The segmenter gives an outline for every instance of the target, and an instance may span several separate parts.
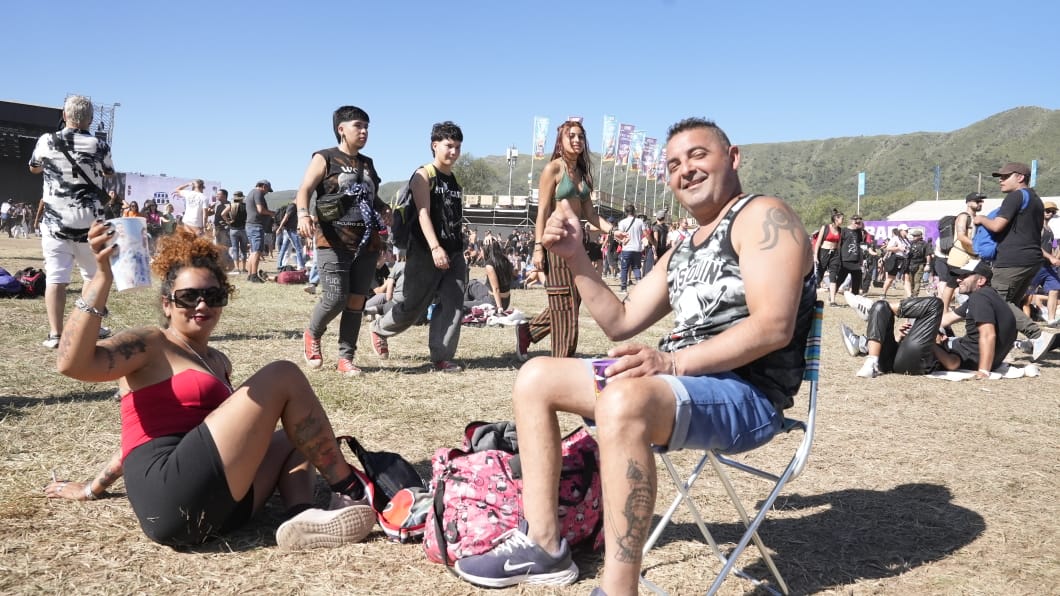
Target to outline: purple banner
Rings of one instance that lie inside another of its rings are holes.
[[[635,129],[635,125],[625,124],[620,124],[619,128],[618,145],[616,160],[616,165],[628,166],[631,147],[631,138]]]
[[[635,131],[632,136],[631,147],[630,165],[632,170],[636,172],[640,169],[644,150],[645,136],[646,135],[645,131]]]
[[[655,161],[657,157],[656,153],[656,139],[652,138],[646,138],[644,142],[643,148],[642,165],[644,174],[649,177],[654,176]]]

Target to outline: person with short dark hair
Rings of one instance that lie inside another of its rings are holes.
[[[628,203],[623,210],[627,216],[616,224],[616,237],[621,244],[621,252],[619,256],[620,275],[619,279],[621,291],[626,292],[629,284],[631,273],[634,279],[634,283],[639,283],[642,277],[642,266],[644,223],[637,215],[636,206]]]
[[[321,368],[323,360],[320,340],[330,322],[339,316],[337,371],[345,376],[357,376],[363,373],[354,363],[364,306],[373,283],[378,253],[384,246],[380,233],[385,226],[383,219],[390,209],[377,195],[381,180],[371,158],[361,153],[368,140],[369,117],[365,111],[355,106],[342,106],[334,111],[332,120],[337,146],[315,151],[295,197],[299,234],[315,241],[315,265],[321,277],[322,296],[315,306],[303,335],[304,358],[310,368]],[[309,210],[310,197],[316,193],[317,217],[311,217]],[[328,211],[328,218],[322,217],[322,207]]]
[[[108,143],[87,132],[93,120],[94,110],[91,100],[85,96],[71,95],[65,101],[63,110],[64,126],[60,131],[43,135],[38,139],[29,162],[29,171],[34,174],[43,174],[43,197],[38,208],[42,250],[47,281],[45,296],[49,333],[43,344],[46,348],[57,349],[63,328],[67,287],[70,282],[73,265],[78,265],[85,288],[97,270],[96,263],[87,244],[87,232],[94,220],[103,215],[101,188],[105,178],[115,174]],[[104,337],[111,332],[107,327],[100,327]],[[76,160],[79,167],[75,168],[70,159]],[[64,149],[72,158],[67,158]]]
[[[565,585],[578,579],[578,569],[559,530],[557,495],[561,471],[561,438],[558,411],[596,420],[600,451],[605,540],[604,567],[599,590],[608,594],[636,594],[644,547],[653,517],[657,486],[653,450],[716,449],[729,453],[751,450],[769,441],[779,428],[805,373],[804,352],[813,317],[816,289],[809,235],[790,206],[777,197],[745,194],[738,177],[741,152],[713,122],[696,118],[681,121],[671,127],[666,149],[671,191],[701,227],[667,253],[623,302],[599,277],[581,245],[581,222],[567,201],[559,202],[542,237],[549,250],[565,260],[593,318],[609,338],[620,341],[632,338],[672,314],[675,326],[655,347],[625,342],[608,351],[615,362],[605,369],[606,385],[598,392],[590,360],[539,356],[521,367],[512,392],[522,467],[524,520],[487,553],[458,560],[454,571],[475,586],[502,587],[518,584]]]
[[[929,246],[924,238],[924,231],[920,228],[915,228],[910,231],[911,240],[909,244],[907,270],[908,284],[910,288],[910,296],[918,296],[925,268],[930,258],[929,250]]]
[[[247,261],[248,275],[247,280],[252,283],[264,283],[265,279],[264,272],[260,268],[261,256],[271,252],[268,237],[271,233],[273,211],[269,210],[265,195],[273,191],[271,184],[267,179],[258,181],[253,189],[248,193],[245,201],[246,209],[246,221],[245,226],[246,234],[249,244],[249,256]]]
[[[452,170],[460,156],[463,137],[461,129],[451,120],[434,124],[430,137],[434,182],[426,166],[417,169],[410,183],[418,218],[411,231],[406,257],[405,278],[415,282],[404,284],[403,300],[394,304],[388,312],[373,322],[370,333],[373,350],[382,360],[389,357],[388,339],[413,326],[432,303],[436,304],[429,321],[428,348],[433,370],[441,372],[461,372],[463,367],[453,361],[459,344],[463,317],[463,306],[467,275],[467,265],[463,251],[462,214],[462,189]]]
[[[59,348],[56,368],[63,375],[85,382],[117,382],[121,399],[121,447],[99,474],[86,482],[52,481],[43,490],[48,498],[95,501],[111,484],[124,475],[128,499],[144,533],[153,541],[175,547],[194,546],[222,536],[245,524],[278,490],[286,508],[286,520],[277,528],[276,543],[284,549],[301,549],[358,542],[370,532],[376,519],[360,481],[343,457],[328,417],[303,372],[289,361],[270,363],[234,388],[230,358],[208,344],[234,289],[220,260],[221,247],[185,227],[161,240],[151,268],[161,282],[159,301],[165,324],[126,330],[107,340],[96,341],[113,280],[109,257],[114,253],[111,224],[97,221],[89,230],[88,241],[100,273],[85,285],[85,292],[67,321],[67,334]],[[333,491],[328,510],[314,508],[315,467]]]
[[[208,202],[204,194],[205,182],[201,179],[196,179],[191,182],[185,183],[177,187],[171,194],[181,197],[184,202],[184,209],[181,219],[182,225],[189,228],[197,235],[203,235],[206,227]]]
[[[845,325],[839,326],[846,349],[853,356],[868,354],[856,375],[863,378],[874,378],[883,373],[925,375],[941,368],[947,370],[976,369],[975,379],[987,379],[992,371],[999,367],[1015,344],[1016,334],[1015,318],[1001,297],[989,284],[993,273],[987,262],[977,259],[951,269],[951,274],[958,282],[959,291],[969,298],[953,311],[943,312],[941,299],[934,297],[910,297],[897,303],[854,296],[851,305],[868,324],[865,336],[856,335]],[[942,332],[962,319],[965,323],[965,335],[958,338]],[[900,339],[895,339],[895,317],[912,319],[899,327]],[[1032,359],[1037,360],[1041,353],[1036,353]]]
[[[998,179],[1001,191],[1006,193],[997,215],[991,218],[978,213],[974,218],[975,225],[987,228],[998,238],[996,259],[992,263],[994,273],[992,284],[999,294],[1009,303],[1016,318],[1018,330],[1030,339],[1037,339],[1043,331],[1023,312],[1021,307],[1031,282],[1041,266],[1043,255],[1041,244],[1041,234],[1044,223],[1044,207],[1042,201],[1033,188],[1029,187],[1030,169],[1025,163],[1008,162],[991,175]]]
[[[982,208],[986,196],[976,192],[966,195],[966,205],[964,210],[954,217],[953,247],[944,255],[937,250],[934,261],[935,265],[935,272],[939,279],[939,287],[938,296],[943,302],[944,312],[949,312],[954,293],[957,287],[957,283],[950,272],[953,268],[959,268],[969,261],[976,257],[973,244],[975,226],[974,217]]]

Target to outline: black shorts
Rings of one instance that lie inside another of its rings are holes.
[[[184,435],[175,435],[156,438],[134,449],[124,460],[124,477],[129,500],[144,532],[152,541],[171,546],[191,546],[201,544],[239,527],[249,520],[253,512],[253,485],[238,503],[232,498],[219,453],[208,428],[202,423]]]
[[[958,286],[956,279],[952,276],[946,259],[936,256],[933,261],[933,266],[934,272],[941,282],[944,282],[947,287],[954,288]]]

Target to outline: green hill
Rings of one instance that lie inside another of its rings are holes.
[[[811,227],[824,220],[833,206],[851,214],[855,209],[858,172],[866,172],[866,195],[862,197],[861,210],[868,218],[878,218],[916,200],[934,199],[934,166],[941,166],[941,199],[958,199],[977,188],[978,176],[982,173],[984,193],[997,195],[997,185],[988,175],[1004,161],[1039,162],[1037,191],[1044,196],[1060,195],[1060,175],[1053,164],[1060,164],[1060,111],[1033,107],[1017,107],[952,132],[921,132],[888,136],[850,137],[806,141],[741,145],[743,156],[741,174],[745,189],[779,195],[792,203]],[[508,167],[504,156],[479,157],[464,155],[456,169],[467,194],[508,194]],[[527,195],[527,177],[531,166],[529,156],[521,156],[512,175],[512,195]],[[618,172],[615,196],[633,199],[635,178],[631,172],[623,192],[623,172]],[[606,192],[611,188],[612,169],[605,164],[604,173],[596,172],[598,187]],[[384,183],[381,196],[391,199],[404,181]],[[535,185],[545,160],[535,160],[533,177]],[[644,181],[641,177],[639,195],[643,201]],[[599,168],[598,154],[593,161],[594,169]]]

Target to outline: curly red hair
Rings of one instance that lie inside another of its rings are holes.
[[[167,297],[172,293],[174,282],[181,270],[187,267],[210,269],[222,288],[231,296],[236,288],[228,282],[227,274],[220,262],[220,247],[209,240],[196,234],[181,225],[173,234],[164,236],[159,240],[156,253],[151,265],[153,273],[162,280],[160,291],[163,297]]]

